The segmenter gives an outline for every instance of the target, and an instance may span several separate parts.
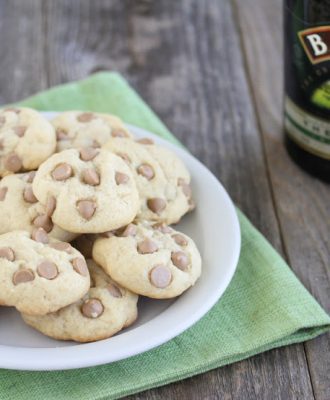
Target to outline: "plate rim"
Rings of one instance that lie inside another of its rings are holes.
[[[133,352],[131,348],[122,350],[117,356],[110,358],[106,351],[100,352],[95,351],[92,359],[85,356],[81,358],[82,354],[94,350],[103,345],[106,347],[106,341],[110,339],[113,343],[120,335],[101,341],[63,347],[27,347],[0,345],[0,368],[19,370],[40,371],[50,371],[92,367],[94,366],[112,363],[121,360],[146,352],[167,342],[187,330],[203,317],[215,304],[221,297],[229,285],[237,268],[241,246],[241,234],[239,222],[235,207],[229,195],[221,183],[209,169],[184,148],[170,142],[143,128],[130,124],[124,124],[130,129],[139,136],[145,136],[153,138],[157,142],[177,152],[183,153],[190,158],[202,169],[211,176],[215,184],[219,185],[230,216],[234,233],[233,238],[234,248],[231,254],[231,259],[228,265],[225,276],[219,289],[216,293],[212,293],[202,305],[168,332],[160,330],[160,336],[147,343],[144,342],[135,344]],[[57,114],[57,112],[42,112],[48,118]],[[161,314],[146,323],[147,324],[153,321],[161,316]]]

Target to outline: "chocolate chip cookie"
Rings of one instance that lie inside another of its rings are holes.
[[[152,223],[145,221],[132,224],[116,232],[110,232],[107,238],[98,238],[95,242],[93,248],[93,259],[117,282],[135,293],[154,298],[171,298],[179,295],[195,283],[201,273],[201,258],[197,248],[192,239],[162,223]]]
[[[16,307],[18,311],[31,315],[42,315],[56,311],[76,301],[87,293],[90,285],[90,276],[85,260],[81,254],[68,243],[58,241],[48,238],[46,232],[41,228],[37,228],[31,234],[24,231],[15,231],[0,235],[0,304]]]
[[[121,157],[127,164],[130,168],[135,178],[140,198],[140,209],[137,218],[143,220],[165,221],[168,224],[177,223],[185,213],[192,209],[192,204],[190,184],[190,175],[183,163],[179,160],[175,154],[154,144],[137,142],[129,139],[124,139],[112,138],[102,147]]]
[[[108,338],[124,328],[132,324],[137,319],[137,304],[138,296],[118,285],[107,275],[91,260],[87,260],[88,265],[91,277],[91,286],[87,294],[80,300],[56,312],[41,316],[22,315],[25,322],[46,335],[61,340],[74,340],[80,342],[89,342]]]
[[[60,151],[71,148],[90,147],[98,148],[105,143],[112,137],[123,137],[128,138],[133,136],[127,129],[121,120],[117,117],[109,114],[104,114],[91,112],[69,111],[60,114],[51,121],[56,130],[57,142],[57,151]]]
[[[34,170],[55,151],[56,141],[55,129],[46,118],[34,110],[26,108],[13,108],[0,109],[0,177],[10,174],[26,170]]]
[[[185,213],[194,209],[195,205],[192,196],[191,179],[190,174],[183,162],[175,153],[165,147],[150,143],[145,143],[141,143],[146,145],[145,148],[157,161],[160,165],[168,181],[177,189],[176,196],[176,201],[172,207],[176,207],[176,204],[180,204],[182,208],[181,212]]]
[[[115,229],[128,223],[134,219],[138,211],[139,203],[137,188],[130,169],[121,158],[103,149],[83,148],[79,150],[75,149],[65,150],[52,156],[40,166],[33,182],[33,191],[35,196],[47,209],[47,215],[51,216],[53,222],[62,228],[70,232],[81,233],[97,233]]]
[[[35,171],[31,171],[26,173],[8,175],[1,180],[0,185],[0,234],[16,230],[24,230],[31,233],[36,228],[41,227],[48,233],[50,237],[63,241],[72,241],[77,235],[64,230],[53,223],[49,214],[49,210],[36,199],[32,188],[32,184],[35,175]]]

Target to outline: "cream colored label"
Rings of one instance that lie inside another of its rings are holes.
[[[285,99],[285,113],[284,124],[287,132],[291,138],[308,151],[326,159],[330,159],[330,121],[315,117],[303,110],[295,104],[287,97]]]

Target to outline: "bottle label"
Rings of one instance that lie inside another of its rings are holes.
[[[298,36],[303,47],[309,59],[312,64],[316,64],[330,59],[330,26],[321,26],[303,30],[298,32]]]
[[[320,157],[330,160],[330,122],[310,114],[298,106],[287,96],[286,96],[284,105],[285,111],[284,125],[289,136],[299,145],[306,150]]]

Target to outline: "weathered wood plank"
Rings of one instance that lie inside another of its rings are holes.
[[[179,400],[183,399],[210,400],[222,399],[243,400],[262,400],[269,399],[274,400],[299,399],[310,400],[314,398],[311,391],[306,389],[305,384],[301,383],[302,377],[305,373],[306,367],[305,361],[299,354],[301,351],[301,345],[288,348],[280,349],[258,355],[248,360],[234,364],[166,386],[161,388],[149,390],[139,394],[125,398],[128,400],[155,400],[168,399]],[[267,380],[269,388],[265,389],[265,383]]]
[[[237,38],[231,20],[226,21],[223,10],[227,10],[226,19],[231,18],[228,1],[211,4],[189,0],[178,4],[170,2],[141,2],[146,5],[144,13],[140,13],[140,2],[132,1],[114,2],[99,1],[92,6],[87,2],[48,2],[47,25],[49,80],[52,85],[84,77],[95,70],[114,69],[122,72],[165,121],[180,139],[221,178],[236,202],[272,241],[276,247],[280,248],[278,231],[269,193],[260,143],[242,67]],[[266,212],[259,213],[261,204]]]
[[[40,0],[28,0],[23,2],[19,0],[3,0],[1,3],[0,26],[1,47],[0,70],[0,104],[8,103],[26,96],[46,87],[45,62],[43,47],[43,24]]]
[[[123,73],[189,148],[194,153],[208,165],[223,181],[234,199],[274,244],[281,250],[278,229],[264,165],[260,140],[240,55],[238,37],[233,25],[230,3],[226,1],[218,2],[144,2],[141,9],[141,2],[99,2],[91,7],[83,3],[49,3],[47,18],[50,65],[52,65],[50,82],[54,84],[84,76],[93,71],[103,69],[118,69]],[[249,398],[312,398],[312,393],[302,345],[276,351],[179,383],[144,393],[136,398]],[[272,380],[281,383],[275,387],[268,384]],[[69,17],[71,23],[62,23]]]
[[[292,267],[305,285],[327,310],[330,311],[330,274],[329,270],[330,260],[329,254],[330,242],[330,186],[319,181],[300,170],[290,159],[282,143],[282,100],[283,94],[282,79],[283,67],[282,44],[282,1],[269,2],[249,0],[236,0],[237,13],[242,31],[242,36],[251,83],[259,116],[259,121],[262,132],[270,178],[272,185],[277,212],[281,226],[287,254]],[[317,399],[330,399],[330,384],[329,380],[330,370],[330,335],[325,335],[305,344],[306,348],[314,392]]]

